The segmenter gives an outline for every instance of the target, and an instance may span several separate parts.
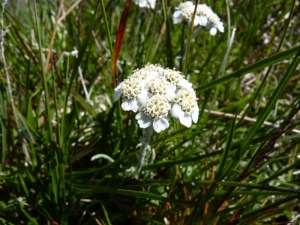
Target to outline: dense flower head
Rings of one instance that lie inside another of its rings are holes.
[[[218,29],[220,32],[224,32],[224,28],[223,24],[218,16],[214,13],[210,7],[205,4],[198,4],[196,10],[196,12],[194,20],[194,26],[195,26],[199,25],[204,27],[209,30],[210,30],[210,34],[214,36],[217,32]],[[188,2],[181,3],[176,9],[176,10],[173,15],[173,20],[174,24],[181,23],[181,22],[190,24],[192,21],[192,17],[196,6],[190,1],[186,1]]]
[[[155,119],[165,117],[167,116],[169,111],[171,108],[171,106],[167,99],[162,95],[154,95],[154,96],[148,99],[145,104],[141,106],[140,110],[153,119]]]
[[[115,102],[121,97],[123,98],[122,109],[126,111],[140,112],[136,115],[137,122],[141,128],[147,128],[152,126],[156,132],[161,132],[169,127],[168,116],[170,115],[175,118],[178,118],[182,124],[188,127],[192,126],[192,120],[195,124],[198,119],[199,109],[197,103],[197,98],[191,83],[186,80],[182,74],[178,71],[170,69],[164,69],[159,65],[147,64],[146,66],[140,69],[134,70],[132,74],[115,88],[114,97]]]

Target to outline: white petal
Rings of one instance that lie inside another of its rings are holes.
[[[172,86],[171,84],[167,92],[167,98],[169,102],[172,102],[174,99],[176,95],[175,96],[176,86],[174,90],[173,85],[174,87],[173,83]]]
[[[217,32],[217,28],[216,27],[212,27],[210,30],[210,34],[213,36],[215,36]]]
[[[169,123],[168,120],[162,117],[163,118],[154,119],[153,123],[153,127],[156,132],[158,133],[162,131],[163,130],[167,129],[169,127]]]
[[[192,114],[192,119],[194,123],[197,123],[199,114],[199,108],[197,104],[196,106],[193,113]]]
[[[150,71],[147,71],[148,75],[146,79],[145,80],[145,86],[147,82],[160,76],[159,72],[154,70]]]
[[[190,89],[192,87],[192,83],[191,83],[184,79],[181,79],[178,84],[179,87]]]
[[[194,26],[201,25],[201,21],[199,16],[196,15],[194,19]]]
[[[200,16],[199,17],[200,23],[198,23],[202,26],[206,26],[206,25],[208,21],[207,17],[202,15]]]
[[[177,10],[179,11],[175,11],[173,15],[173,23],[176,24],[183,22],[182,21],[182,15],[181,11]]]
[[[222,22],[220,22],[217,27],[220,32],[224,32],[224,27]]]
[[[146,128],[150,126],[152,122],[151,118],[142,112],[141,112],[137,114],[135,118],[136,118],[138,123],[141,129],[142,128]]]
[[[212,27],[212,25],[210,21],[208,20],[206,25],[205,28],[207,29],[211,29]]]
[[[131,110],[135,112],[137,111],[139,107],[137,101],[133,99],[125,99],[123,103],[122,104],[122,109],[126,111],[130,111]]]
[[[117,101],[121,96],[121,87],[123,83],[122,81],[114,90],[114,101]]]
[[[192,123],[192,120],[191,115],[185,113],[183,114],[179,117],[179,119],[181,124],[187,127],[191,127]]]
[[[145,104],[145,103],[148,98],[148,93],[146,89],[142,89],[141,93],[138,95],[139,103],[141,105]]]
[[[177,103],[174,103],[172,107],[170,112],[172,117],[176,118],[180,118],[178,117],[183,116],[184,113],[181,108]]]

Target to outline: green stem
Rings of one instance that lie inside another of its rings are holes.
[[[127,176],[131,176],[137,178],[138,178],[140,172],[144,164],[147,153],[147,150],[150,150],[149,142],[152,134],[153,132],[153,128],[154,127],[150,126],[147,128],[143,129],[143,135],[140,139],[141,143],[137,146],[141,148],[140,149],[138,161],[136,166],[134,167],[129,168],[125,173]]]
[[[150,138],[152,134],[153,130],[153,127],[151,126],[147,127],[149,128],[143,129],[143,137],[140,138],[141,143],[141,147],[140,150],[139,157],[136,168],[135,173],[135,175],[138,175],[140,172],[144,164],[145,158],[147,151],[148,150],[150,146],[149,145]]]

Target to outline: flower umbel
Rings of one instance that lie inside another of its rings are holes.
[[[122,110],[135,112],[139,111],[135,118],[140,126],[143,130],[143,137],[141,138],[140,151],[137,166],[126,171],[126,174],[132,176],[132,175],[136,177],[140,171],[145,160],[146,152],[151,149],[148,144],[153,130],[159,133],[167,129],[170,125],[168,119],[169,115],[179,119],[180,123],[187,127],[192,127],[192,122],[196,123],[198,119],[199,111],[196,94],[190,82],[186,80],[182,74],[178,71],[170,69],[165,69],[158,65],[148,64],[143,68],[134,70],[132,74],[115,88],[114,97],[115,101],[122,97],[123,99],[122,106]]]
[[[174,118],[178,118],[182,124],[188,127],[192,126],[192,121],[196,123],[198,118],[199,110],[196,95],[191,83],[185,79],[183,75],[178,71],[167,68],[165,69],[158,65],[148,64],[143,68],[135,70],[126,80],[122,82],[115,88],[114,99],[116,101],[121,97],[123,98],[122,109],[126,111],[130,111],[139,112],[136,116],[139,126],[144,129],[152,126],[154,130],[158,133],[168,128],[169,126],[168,118],[169,114]]]

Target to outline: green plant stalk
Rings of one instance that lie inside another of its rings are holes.
[[[185,54],[183,57],[183,69],[182,71],[186,76],[187,72],[187,63],[189,52],[190,45],[193,33],[194,27],[194,21],[199,0],[196,0],[195,7],[193,14],[192,19],[190,26],[188,38],[187,43]]]
[[[134,167],[132,167],[127,170],[126,171],[127,176],[132,176],[136,178],[138,178],[140,171],[141,171],[144,164],[147,153],[147,150],[150,150],[151,148],[149,145],[150,139],[153,132],[153,128],[151,125],[150,127],[143,129],[143,135],[140,139],[140,143],[141,142],[138,146],[140,147],[140,150],[137,165]]]
[[[168,66],[169,68],[173,68],[173,56],[171,40],[173,38],[171,38],[170,21],[167,16],[166,7],[166,0],[163,0],[162,3],[163,3],[163,7],[164,19],[166,24],[167,34],[166,42],[167,50],[167,58]]]
[[[37,33],[38,37],[39,49],[39,54],[41,62],[41,68],[42,72],[43,84],[45,95],[45,103],[47,119],[48,125],[49,133],[48,137],[51,142],[53,142],[53,134],[52,121],[50,112],[49,97],[48,87],[47,80],[46,72],[44,67],[44,63],[42,51],[42,46],[40,29],[39,20],[37,15],[37,11],[36,2],[34,1],[35,18],[36,22]]]
[[[0,103],[2,107],[1,108],[1,118],[0,116],[1,124],[1,128],[2,150],[2,162],[1,171],[4,170],[5,166],[6,155],[7,147],[7,136],[6,127],[5,125],[7,120],[7,116],[5,110],[4,110],[7,106],[6,102],[3,96],[3,93],[4,92],[0,91]],[[1,81],[0,85],[3,87],[3,83]],[[2,88],[1,88],[2,90],[4,89]]]
[[[111,37],[110,31],[107,18],[105,9],[104,2],[103,0],[100,0],[100,5],[104,20],[105,27],[108,38],[109,47],[111,56],[112,56],[113,52],[112,42]]]

